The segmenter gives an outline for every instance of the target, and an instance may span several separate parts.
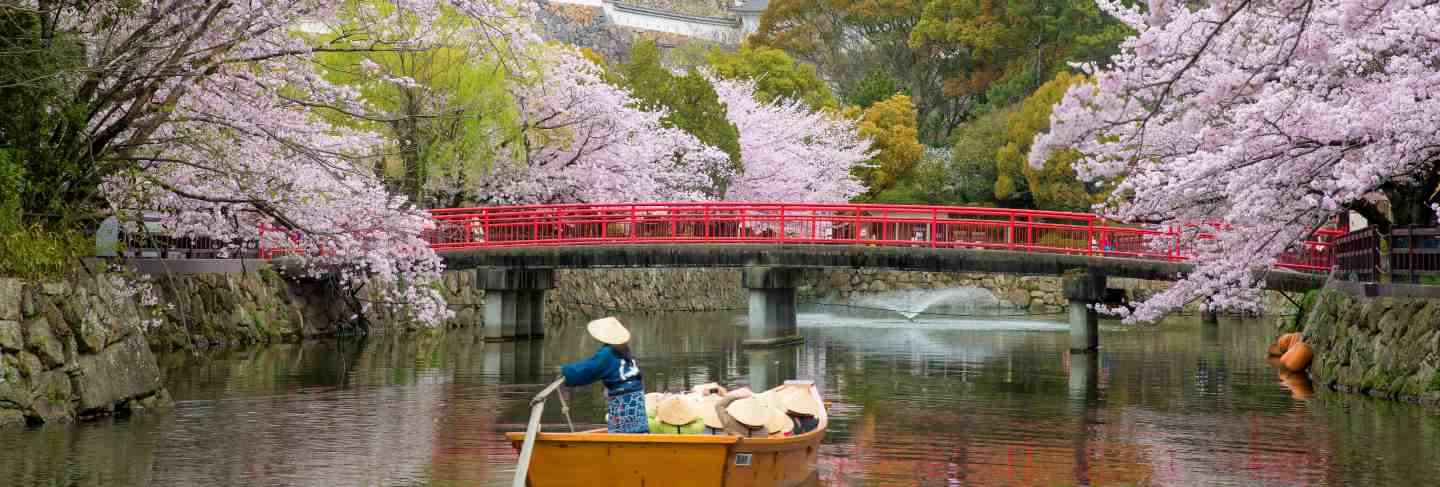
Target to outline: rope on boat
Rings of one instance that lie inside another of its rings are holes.
[[[557,390],[556,393],[560,400],[562,407],[562,412],[565,418],[571,433],[576,432],[575,428],[571,419],[569,407],[566,401],[564,391],[562,390]],[[563,381],[563,376],[561,380]]]

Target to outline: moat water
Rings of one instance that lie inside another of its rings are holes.
[[[817,471],[821,485],[1434,485],[1440,477],[1440,410],[1323,391],[1278,374],[1263,357],[1273,320],[1225,320],[1213,327],[1182,316],[1150,328],[1102,324],[1102,351],[1092,356],[1070,355],[1063,317],[950,318],[921,314],[912,321],[890,314],[831,308],[801,314],[802,345],[757,352],[741,350],[743,314],[729,313],[627,317],[648,390],[677,390],[708,381],[762,387],[790,377],[816,380],[830,403],[831,422]],[[529,398],[558,373],[558,365],[588,356],[598,345],[574,322],[535,342],[483,343],[476,330],[452,331],[440,337],[372,337],[223,351],[204,356],[172,355],[162,359],[175,406],[167,412],[86,423],[0,431],[0,486],[508,486],[517,456],[501,432],[523,429]],[[602,393],[597,386],[575,390],[571,405],[577,425],[600,426]],[[550,407],[545,421],[563,425],[558,407]]]

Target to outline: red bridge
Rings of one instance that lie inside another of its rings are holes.
[[[1118,224],[1090,214],[1010,209],[891,205],[692,202],[682,203],[572,204],[431,210],[437,226],[423,236],[454,271],[475,271],[474,284],[486,291],[484,321],[487,339],[504,339],[542,335],[545,295],[555,284],[555,269],[605,267],[735,267],[743,269],[740,284],[749,291],[749,344],[775,344],[797,339],[795,293],[804,268],[853,268],[1062,276],[1065,297],[1069,302],[1072,350],[1089,351],[1098,347],[1097,318],[1092,305],[1106,300],[1108,276],[1170,281],[1190,271],[1191,242],[1208,237],[1200,227],[1173,228]],[[1302,291],[1318,287],[1335,261],[1334,248],[1342,230],[1327,228],[1292,246],[1277,266],[1261,275],[1271,290]],[[261,248],[262,258],[285,250]]]
[[[439,251],[512,247],[617,245],[751,244],[822,245],[996,249],[1022,252],[1136,258],[1175,262],[1186,260],[1191,253],[1179,229],[1117,224],[1091,214],[1034,210],[938,206],[708,202],[673,203],[571,204],[445,209],[431,210],[438,227],[424,236]],[[1334,265],[1333,240],[1345,232],[1338,229],[1322,229],[1306,242],[1298,242],[1280,260],[1279,267],[1303,271],[1327,271]]]

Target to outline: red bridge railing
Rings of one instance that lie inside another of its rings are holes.
[[[734,202],[689,202],[685,203],[577,204],[444,209],[431,210],[438,226],[423,237],[437,250],[530,246],[562,246],[616,244],[690,244],[725,243],[905,246],[923,247],[978,248],[1139,258],[1179,261],[1192,254],[1178,230],[1118,224],[1090,214],[1051,211],[986,208],[895,205],[738,203]],[[1280,267],[1310,271],[1327,271],[1334,265],[1333,240],[1344,232],[1337,229],[1322,229],[1305,242],[1299,242],[1281,258]]]

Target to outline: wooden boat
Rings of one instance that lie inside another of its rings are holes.
[[[555,432],[539,432],[534,441],[525,485],[532,487],[603,486],[772,487],[795,487],[813,479],[819,447],[829,423],[825,408],[821,408],[817,429],[800,435],[774,438],[744,438],[736,436],[657,434],[611,434],[602,429],[571,433]],[[506,435],[517,450],[521,450],[526,435],[522,432],[511,432]],[[817,388],[810,387],[813,398],[819,404],[824,404]]]

